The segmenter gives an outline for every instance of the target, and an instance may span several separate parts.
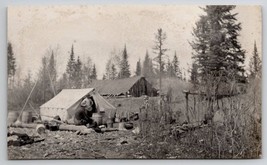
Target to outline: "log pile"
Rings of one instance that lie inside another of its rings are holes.
[[[171,134],[178,138],[183,136],[184,134],[185,133],[189,131],[192,131],[203,127],[206,126],[201,123],[188,124],[186,123],[187,124],[177,125],[173,125],[171,128]]]
[[[46,140],[45,139],[38,136],[30,136],[25,133],[9,132],[8,132],[7,136],[8,136],[7,140],[8,142],[8,146],[22,146],[27,144],[31,144],[39,142]]]

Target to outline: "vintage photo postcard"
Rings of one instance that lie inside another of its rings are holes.
[[[8,160],[25,159],[256,159],[261,158],[262,152],[261,113],[262,97],[262,15],[260,6],[226,5],[202,5],[198,6],[172,5],[97,5],[55,6],[9,6],[7,11],[8,19],[8,38],[7,42],[8,72],[7,147]]]

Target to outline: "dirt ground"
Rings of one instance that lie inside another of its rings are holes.
[[[78,135],[74,132],[68,131],[52,131],[46,130],[46,134],[43,135],[44,141],[34,143],[21,146],[8,146],[8,159],[12,160],[23,159],[189,159],[211,159],[218,158],[217,147],[216,145],[210,145],[212,136],[209,136],[211,127],[206,126],[195,130],[193,130],[183,134],[178,138],[168,138],[172,141],[168,141],[166,137],[172,135],[165,134],[163,139],[158,136],[153,136],[149,138],[143,137],[142,139],[140,135],[133,134],[131,130],[119,131],[100,133],[93,132],[86,135]],[[9,132],[25,133],[30,136],[36,136],[37,134],[34,129],[22,128],[9,128]],[[225,146],[221,150],[221,158],[233,158],[230,148]],[[259,158],[259,155],[255,156],[251,156],[247,155],[251,158]],[[234,157],[237,158],[245,158],[243,157]],[[157,133],[162,134],[162,131]]]
[[[154,143],[149,142],[145,139],[141,139],[140,136],[133,134],[131,130],[120,131],[100,133],[93,132],[86,135],[78,135],[74,132],[66,131],[52,131],[46,130],[46,134],[43,136],[45,140],[41,142],[19,146],[8,146],[8,159],[14,160],[19,159],[146,159],[161,158],[166,159],[189,158],[201,158],[205,157],[195,145],[194,148],[194,152],[179,141],[171,144],[177,144],[170,147],[167,142],[157,141]],[[34,129],[22,128],[9,128],[9,131],[13,131],[19,133],[26,133],[30,136],[35,136],[37,135]]]
[[[133,149],[131,146],[138,143],[137,138],[131,131],[121,131],[101,133],[92,132],[92,133],[85,135],[76,135],[75,132],[63,131],[51,131],[47,130],[46,135],[44,135],[45,140],[41,142],[34,143],[21,146],[8,146],[8,158],[11,159],[94,159],[131,158],[138,158],[138,156],[132,153]],[[20,128],[9,128],[9,131],[14,131],[20,133],[26,133],[31,136],[37,135],[36,134],[34,129]]]

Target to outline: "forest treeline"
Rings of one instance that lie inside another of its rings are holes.
[[[213,91],[217,93],[220,86],[225,83],[229,83],[234,81],[240,83],[247,83],[251,77],[255,77],[261,73],[261,59],[258,53],[256,42],[254,42],[254,50],[250,62],[248,71],[244,70],[245,52],[238,40],[238,36],[240,35],[241,25],[236,18],[236,13],[231,12],[236,6],[206,6],[203,10],[205,14],[201,15],[192,31],[193,39],[190,43],[193,51],[192,60],[192,66],[186,70],[181,67],[179,57],[184,56],[174,50],[170,50],[166,44],[167,33],[160,28],[154,33],[154,46],[147,49],[144,53],[145,57],[143,60],[139,59],[136,63],[134,74],[130,72],[129,54],[126,43],[118,52],[116,49],[112,50],[107,60],[105,67],[105,73],[102,75],[98,75],[96,66],[92,59],[88,56],[83,62],[78,54],[76,54],[74,45],[70,45],[70,52],[65,53],[68,60],[64,73],[60,75],[57,69],[60,64],[60,59],[55,58],[57,51],[56,49],[48,49],[41,61],[40,67],[37,75],[33,75],[30,71],[25,78],[17,78],[18,71],[16,57],[19,53],[14,50],[11,42],[8,43],[8,103],[9,109],[15,109],[22,107],[31,89],[35,86],[29,105],[35,107],[42,104],[50,99],[64,88],[85,88],[89,87],[91,82],[96,79],[117,79],[143,75],[149,79],[156,79],[164,77],[171,77],[183,80],[187,78],[186,74],[190,75],[188,81],[196,86],[206,87],[206,90]]]
[[[14,53],[13,47],[11,42],[8,43],[8,88],[9,99],[8,101],[9,109],[17,109],[23,105],[28,95],[33,87],[35,88],[31,97],[29,104],[30,108],[39,106],[53,97],[63,89],[68,88],[88,88],[93,80],[100,78],[104,80],[107,79],[118,79],[127,78],[133,76],[144,76],[149,79],[157,79],[160,74],[163,77],[170,77],[185,80],[185,72],[183,76],[179,59],[175,51],[169,55],[162,53],[162,49],[171,52],[170,50],[159,46],[158,44],[165,42],[166,34],[161,28],[155,34],[154,44],[156,45],[152,49],[153,55],[150,55],[148,50],[144,51],[145,57],[143,60],[139,59],[136,63],[134,74],[130,70],[129,55],[126,43],[121,51],[112,50],[107,60],[105,68],[105,72],[102,76],[98,75],[96,66],[92,59],[88,56],[83,62],[81,59],[75,52],[75,48],[72,44],[68,55],[68,61],[64,72],[61,76],[57,69],[60,64],[60,60],[56,59],[57,55],[57,48],[53,49],[51,48],[46,51],[45,56],[43,56],[41,62],[37,75],[33,75],[30,71],[23,79],[16,75],[17,70],[16,63],[16,56]],[[164,34],[165,38],[161,38]],[[153,54],[157,54],[155,58],[152,57],[156,55]]]

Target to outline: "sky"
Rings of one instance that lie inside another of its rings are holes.
[[[192,30],[198,20],[200,15],[204,14],[200,6],[164,5],[91,5],[73,6],[69,5],[67,6],[9,6],[8,11],[8,41],[12,43],[16,60],[18,70],[20,77],[24,77],[30,71],[33,76],[37,75],[40,67],[42,57],[46,55],[48,50],[55,49],[56,53],[57,69],[60,76],[65,71],[72,44],[74,45],[74,50],[76,59],[78,55],[84,63],[89,56],[96,65],[98,78],[101,79],[105,71],[105,65],[111,53],[114,49],[118,52],[122,50],[125,44],[129,55],[130,70],[133,76],[138,59],[143,60],[147,49],[151,57],[156,57],[152,50],[154,43],[155,34],[160,27],[168,35],[165,44],[168,49],[167,54],[171,61],[176,50],[182,68],[187,70],[191,63],[192,50],[189,42],[193,41]],[[245,67],[247,68],[249,60],[252,54],[254,43],[256,41],[259,53],[261,56],[262,48],[262,27],[261,8],[258,6],[237,6],[232,13],[238,13],[237,18],[242,27],[240,34],[239,40],[246,53]]]

